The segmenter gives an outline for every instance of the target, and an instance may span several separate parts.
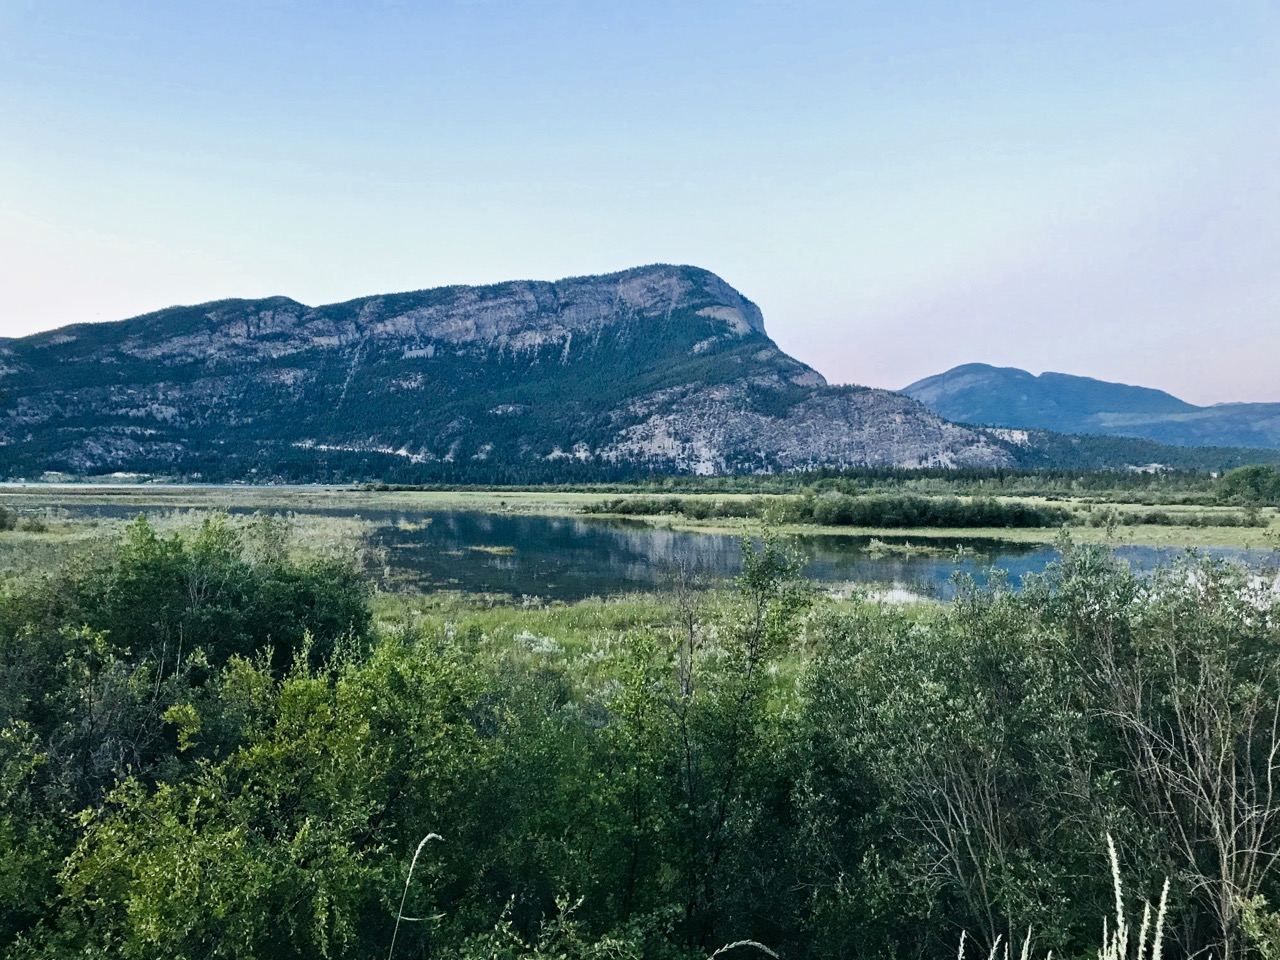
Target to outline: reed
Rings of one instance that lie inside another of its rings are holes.
[[[423,918],[404,917],[404,909],[409,889],[418,858],[427,843],[433,840],[442,841],[444,837],[435,833],[428,833],[418,844],[413,855],[402,893],[402,898],[397,913],[395,925],[388,955],[388,960],[394,956],[394,951],[400,925],[402,921],[419,922]]]
[[[1143,900],[1142,917],[1137,933],[1136,953],[1130,958],[1130,947],[1133,932],[1128,921],[1124,903],[1124,892],[1117,851],[1112,836],[1107,834],[1107,844],[1115,902],[1115,927],[1109,926],[1107,919],[1103,920],[1102,943],[1098,953],[1099,960],[1161,960],[1170,884],[1166,877],[1154,918],[1150,902]],[[1009,942],[997,935],[986,960],[1010,960]],[[1030,960],[1032,931],[1028,929],[1018,960]],[[965,960],[967,934],[961,931],[957,960]],[[1044,960],[1053,960],[1051,950]]]

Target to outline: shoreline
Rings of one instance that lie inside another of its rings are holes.
[[[639,515],[615,513],[583,513],[586,506],[621,498],[616,492],[548,491],[527,488],[506,490],[373,491],[338,485],[54,484],[0,483],[0,505],[13,509],[69,509],[94,505],[168,509],[393,510],[450,510],[574,517],[586,521],[625,522],[682,532],[738,535],[759,533],[766,525],[758,518],[722,518],[690,519],[678,514]],[[1266,527],[1120,524],[1111,528],[1083,523],[1057,527],[910,528],[835,526],[797,523],[773,525],[772,530],[785,536],[810,537],[870,537],[932,541],[996,540],[1027,544],[1053,544],[1065,530],[1074,542],[1159,547],[1206,547],[1280,550],[1280,509],[1266,506],[1259,514],[1269,522]],[[1239,507],[1184,507],[1177,505],[1153,507],[1086,498],[1050,501],[1033,497],[1006,497],[997,499],[1041,505],[1050,502],[1085,517],[1093,510],[1111,508],[1121,515],[1157,509],[1170,515],[1239,512]],[[725,501],[795,496],[791,494],[692,494],[678,494],[681,500]],[[653,496],[639,491],[634,496]]]

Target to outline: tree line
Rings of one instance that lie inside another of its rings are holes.
[[[876,494],[857,496],[837,493],[818,496],[734,499],[626,497],[602,500],[582,507],[585,513],[653,516],[667,514],[693,519],[751,517],[785,523],[886,528],[1036,528],[1057,527],[1074,521],[1073,513],[1063,508],[1016,501],[1003,501],[990,497],[964,499],[953,496],[923,496],[912,494]]]
[[[933,496],[1081,498],[1150,505],[1280,505],[1280,469],[1263,465],[1236,468],[1219,476],[1206,471],[1178,470],[1150,471],[981,468],[827,468],[771,474],[708,476],[652,474],[631,468],[614,477],[592,475],[586,467],[579,477],[528,474],[542,490],[557,492],[575,491],[669,497],[684,494],[786,494],[820,496],[839,494],[851,496],[892,493]],[[523,483],[520,466],[506,465],[503,474],[488,478],[442,478],[437,482],[413,483],[386,479],[362,485],[374,491],[485,490],[499,491]]]

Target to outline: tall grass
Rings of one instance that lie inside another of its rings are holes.
[[[1128,921],[1124,903],[1124,893],[1117,851],[1112,837],[1108,833],[1107,842],[1115,902],[1115,922],[1113,927],[1103,920],[1102,943],[1098,953],[1098,960],[1129,960],[1133,931]],[[1150,901],[1143,901],[1142,918],[1137,932],[1136,951],[1131,960],[1161,960],[1170,883],[1166,878],[1154,917]],[[997,935],[986,960],[1010,960],[1009,942]],[[1028,929],[1017,960],[1030,960],[1032,941],[1032,931]],[[963,930],[960,938],[957,960],[965,960],[967,936]],[[1051,950],[1044,960],[1053,960]]]
[[[420,922],[423,918],[404,917],[404,909],[417,861],[424,847],[432,840],[443,841],[443,837],[435,833],[428,833],[418,844],[413,855],[402,893],[402,897],[397,912],[396,921],[388,955],[388,960],[393,957],[401,921]]]
[[[1100,960],[1128,960],[1132,932],[1127,920],[1124,905],[1124,897],[1118,857],[1113,839],[1109,834],[1107,840],[1115,896],[1116,918],[1114,929],[1109,930],[1104,920],[1102,947],[1099,953]],[[1166,877],[1152,927],[1152,908],[1150,902],[1144,900],[1142,918],[1138,932],[1137,949],[1134,960],[1142,960],[1145,956],[1153,960],[1161,960],[1163,945],[1163,934],[1167,911],[1169,881]]]

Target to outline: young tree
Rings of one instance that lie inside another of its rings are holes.
[[[1204,561],[1158,577],[1144,592],[1144,603],[1136,606],[1129,643],[1098,643],[1095,652],[1101,706],[1127,749],[1138,786],[1135,803],[1162,831],[1171,858],[1178,867],[1193,897],[1207,908],[1213,928],[1208,938],[1211,952],[1228,960],[1244,953],[1240,930],[1242,904],[1256,899],[1275,870],[1280,851],[1280,615],[1275,601],[1237,570]]]

